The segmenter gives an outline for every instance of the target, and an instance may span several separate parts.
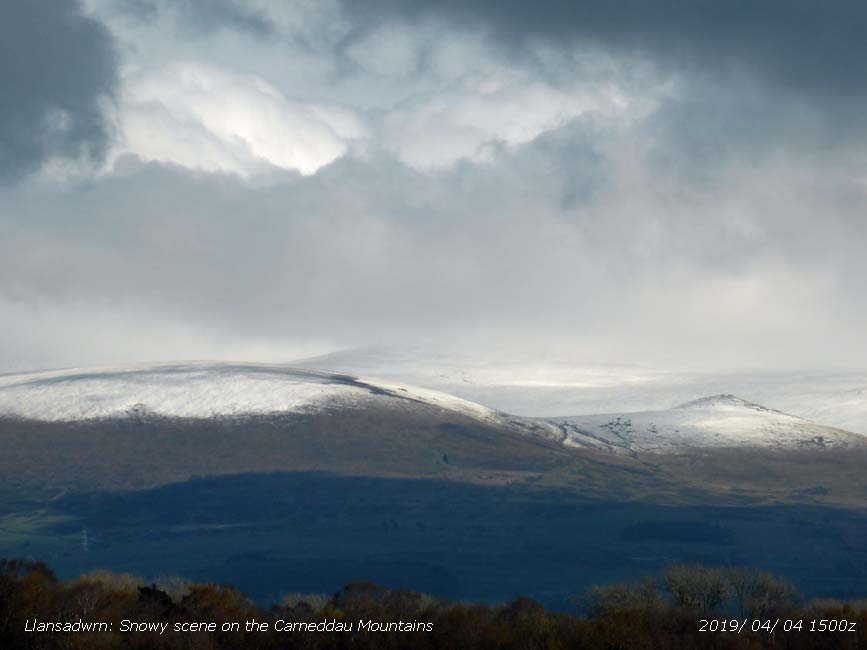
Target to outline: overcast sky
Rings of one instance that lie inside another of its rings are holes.
[[[191,358],[279,361],[354,346],[412,345],[669,367],[867,367],[867,38],[867,5],[861,2],[612,0],[363,0],[86,0],[12,0],[0,10],[0,370]]]

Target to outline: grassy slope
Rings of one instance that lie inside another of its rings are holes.
[[[69,489],[76,491],[141,489],[185,480],[197,476],[280,471],[328,471],[338,473],[383,476],[435,476],[470,481],[511,481],[539,475],[571,461],[573,454],[555,443],[489,427],[466,417],[424,405],[412,404],[410,408],[358,409],[320,414],[237,420],[185,420],[133,419],[111,422],[52,423],[27,421],[0,420],[0,484],[28,491]]]
[[[434,478],[477,484],[519,483],[544,489],[566,489],[582,495],[611,499],[639,499],[671,504],[813,502],[863,508],[867,502],[867,449],[786,451],[745,449],[696,450],[680,454],[628,456],[565,448],[554,442],[488,426],[464,416],[426,405],[409,403],[405,406],[242,420],[170,420],[148,419],[70,424],[0,420],[0,499],[8,504],[12,495],[43,502],[63,492],[138,490],[185,481],[194,477],[247,473],[320,471],[359,476]]]

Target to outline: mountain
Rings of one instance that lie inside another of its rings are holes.
[[[701,398],[667,410],[536,419],[514,416],[443,392],[398,383],[340,373],[278,365],[192,362],[131,367],[58,370],[0,376],[0,419],[52,423],[93,423],[103,421],[250,421],[279,418],[330,416],[349,413],[379,412],[383,426],[397,414],[429,414],[442,418],[460,418],[479,426],[564,444],[568,447],[633,452],[663,452],[676,449],[713,447],[834,448],[863,444],[867,437],[817,424],[726,394]]]
[[[698,448],[835,449],[866,446],[867,437],[834,428],[821,425],[744,400],[729,394],[723,394],[695,400],[671,409],[644,412],[581,416],[552,420],[560,425],[566,435],[565,445],[586,446],[588,438],[609,445],[612,450],[663,453]]]
[[[0,376],[0,484],[52,485],[64,489],[138,489],[201,476],[274,471],[326,471],[362,475],[424,476],[445,475],[469,480],[502,481],[529,476],[571,459],[572,454],[561,446],[559,430],[547,422],[513,417],[441,392],[341,374],[262,364],[182,363],[120,368],[62,370]]]
[[[460,598],[501,601],[522,592],[556,606],[571,607],[571,597],[593,583],[638,577],[679,560],[758,565],[799,580],[809,593],[862,593],[863,577],[854,570],[864,553],[867,448],[860,437],[722,395],[666,410],[618,415],[536,419],[514,416],[461,398],[394,380],[276,365],[212,363],[177,363],[120,368],[83,369],[0,375],[0,557],[35,557],[48,560],[68,577],[102,567],[154,576],[168,573],[211,582],[233,582],[256,598],[280,599],[279,589],[330,593],[351,580],[365,580]]]
[[[619,498],[680,497],[679,484],[694,486],[688,469],[659,457],[716,450],[714,458],[724,458],[722,450],[764,450],[778,454],[773,460],[794,468],[795,456],[778,456],[782,452],[825,453],[822,462],[831,463],[829,454],[867,447],[864,437],[814,423],[726,395],[697,400],[669,410],[560,418],[528,418],[515,416],[441,392],[383,380],[281,365],[194,362],[131,367],[50,371],[0,376],[0,489],[31,493],[37,488],[49,495],[61,491],[144,489],[198,477],[249,473],[322,471],[354,476],[434,477],[471,483],[519,483],[555,486]],[[743,489],[782,498],[797,490],[798,472],[788,470],[775,488],[755,487],[750,476],[733,481]],[[729,470],[720,462],[717,492],[727,492]],[[843,480],[846,471],[824,481]]]

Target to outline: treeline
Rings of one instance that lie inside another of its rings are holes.
[[[576,600],[575,612],[552,612],[526,597],[501,605],[455,603],[404,590],[393,590],[367,583],[351,583],[332,596],[294,594],[267,609],[257,605],[231,586],[187,583],[170,577],[147,585],[132,575],[98,572],[63,582],[43,563],[0,559],[0,649],[111,649],[115,648],[266,649],[294,648],[314,650],[327,648],[366,649],[588,649],[595,650],[784,648],[793,650],[827,648],[867,648],[867,602],[804,601],[789,583],[772,575],[745,569],[719,569],[693,565],[675,565],[653,580],[595,587]],[[110,622],[111,632],[32,632],[37,623],[79,622]],[[335,632],[278,631],[289,622],[327,622],[353,623],[353,631]],[[173,632],[175,624],[216,622],[216,631]],[[377,632],[359,628],[360,621],[384,624],[401,622],[403,631]],[[164,631],[122,632],[122,622]],[[750,631],[754,621],[776,622],[774,630]],[[268,623],[268,631],[245,630],[245,621]],[[723,620],[727,629],[745,619],[750,622],[739,632],[719,631]],[[835,621],[834,629],[846,621],[845,630],[821,631],[821,621]],[[221,631],[222,623],[239,622],[239,631]],[[785,621],[801,621],[800,629],[785,630]]]

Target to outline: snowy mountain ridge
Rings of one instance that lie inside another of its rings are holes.
[[[667,410],[578,416],[563,418],[529,418],[513,416],[443,392],[398,383],[332,372],[269,364],[191,362],[114,368],[75,369],[0,375],[0,417],[55,422],[152,417],[199,419],[323,413],[330,411],[372,407],[385,409],[431,407],[469,418],[485,425],[561,443],[565,446],[596,449],[617,453],[664,452],[695,448],[749,447],[780,448],[835,448],[867,444],[866,437],[821,425],[723,393],[695,400]]]

